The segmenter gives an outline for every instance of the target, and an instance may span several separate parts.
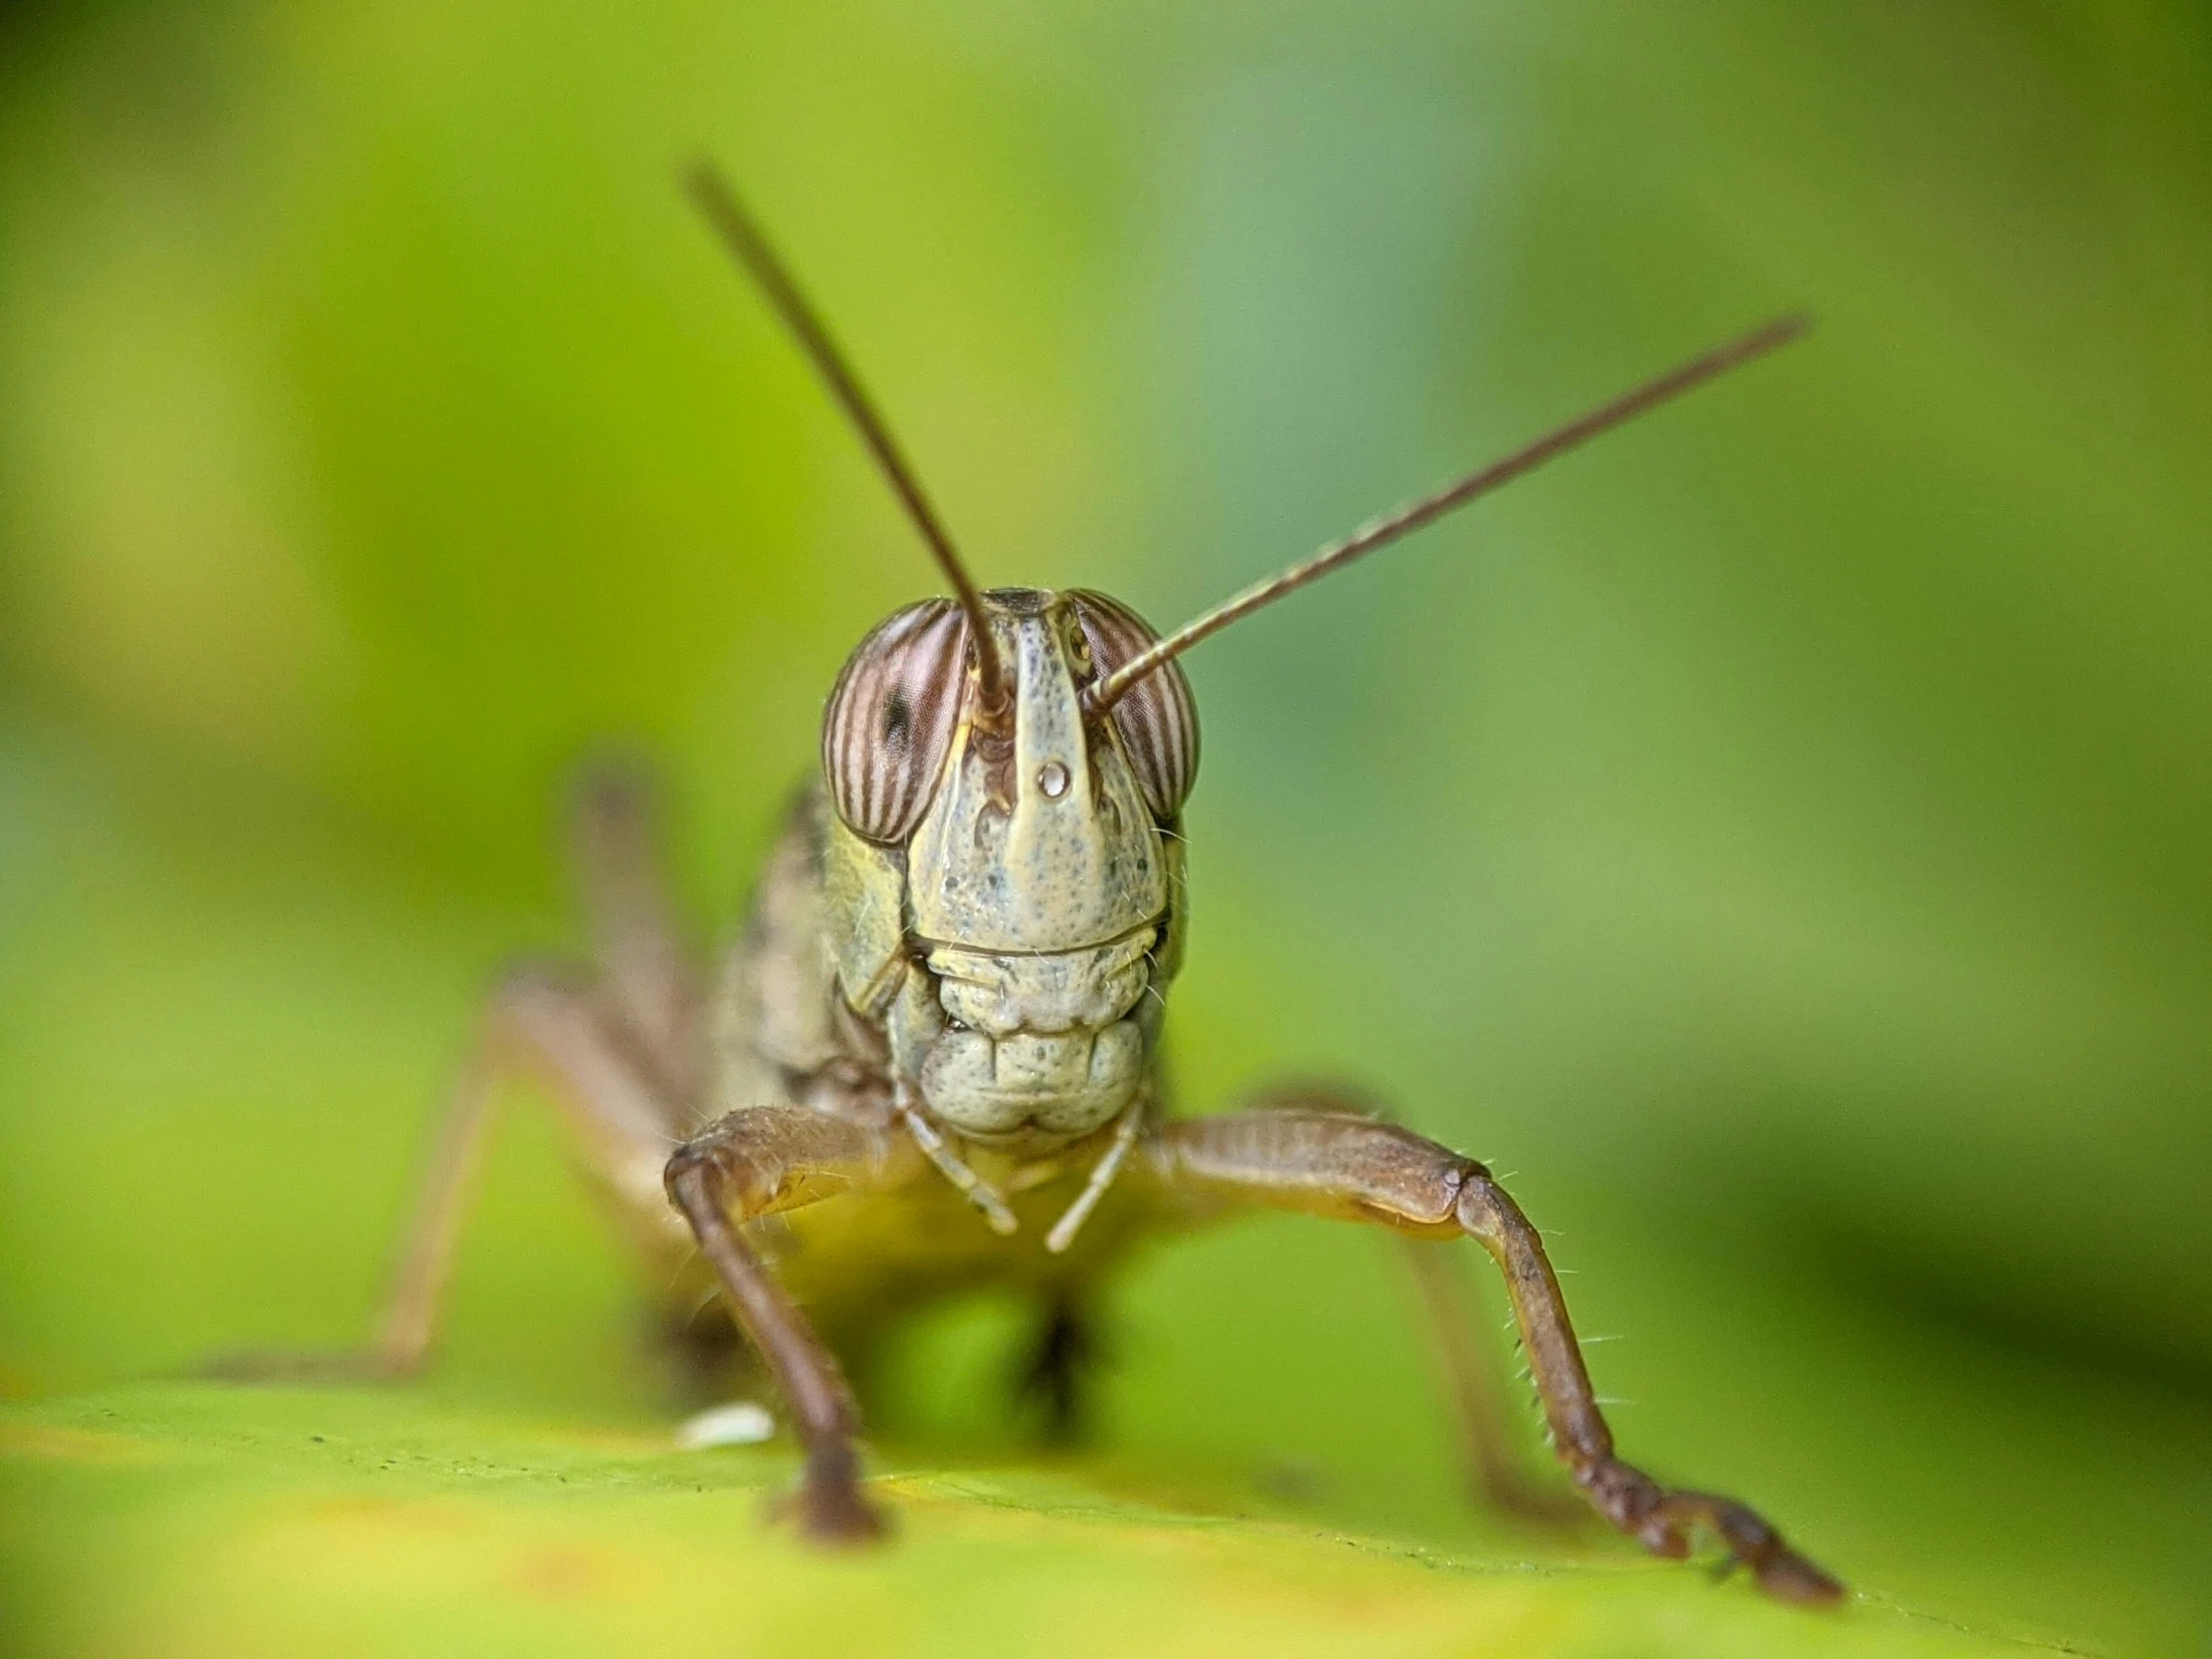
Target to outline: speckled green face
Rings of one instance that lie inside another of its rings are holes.
[[[1084,1135],[1118,1115],[1142,1084],[1180,942],[1181,840],[1169,830],[1196,763],[1196,729],[1187,688],[1170,664],[1154,697],[1126,699],[1104,718],[1085,714],[1082,689],[1151,640],[1149,627],[1103,596],[1010,589],[985,595],[985,618],[1012,696],[995,714],[978,709],[959,612],[925,605],[898,614],[860,647],[831,701],[825,741],[826,772],[844,832],[832,840],[832,929],[860,947],[839,969],[849,998],[871,986],[887,1006],[893,1063],[938,1118],[970,1136],[1032,1142]],[[887,937],[884,887],[901,884],[900,939]],[[907,962],[895,994],[882,972],[894,947]]]

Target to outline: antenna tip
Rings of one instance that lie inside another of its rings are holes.
[[[1812,331],[1817,320],[1813,312],[1805,308],[1797,308],[1775,317],[1757,333],[1763,341],[1776,345],[1787,343]]]
[[[685,195],[713,217],[737,207],[736,193],[724,172],[704,151],[692,153],[681,162],[676,171],[676,182]]]

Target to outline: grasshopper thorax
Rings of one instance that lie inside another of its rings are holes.
[[[1101,715],[1086,708],[1085,693],[1157,637],[1134,612],[1096,592],[1000,589],[981,595],[981,621],[1002,676],[995,704],[983,697],[973,623],[951,600],[926,601],[896,613],[866,637],[845,666],[826,712],[823,757],[830,805],[827,886],[840,991],[856,1015],[885,1034],[892,1071],[938,1119],[970,1138],[1035,1146],[1084,1136],[1117,1116],[1143,1088],[1181,941],[1182,858],[1175,823],[1196,770],[1196,711],[1178,665],[1166,664]]]

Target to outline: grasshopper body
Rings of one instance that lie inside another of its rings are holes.
[[[1176,657],[1205,636],[1603,430],[1795,335],[1790,318],[1705,354],[1247,591],[1163,640],[1129,608],[1093,591],[975,590],[878,415],[785,271],[724,185],[704,169],[691,182],[701,206],[807,349],[929,543],[957,596],[907,606],[867,635],[844,668],[825,714],[822,776],[792,808],[739,941],[716,969],[697,968],[677,944],[654,872],[642,793],[604,778],[584,792],[579,859],[597,947],[589,971],[522,971],[493,997],[482,1052],[451,1108],[369,1364],[384,1374],[410,1372],[427,1354],[467,1187],[499,1081],[519,1070],[542,1083],[673,1293],[673,1324],[703,1295],[718,1297],[773,1382],[807,1457],[795,1504],[802,1529],[826,1542],[867,1539],[882,1530],[854,1449],[859,1416],[837,1360],[896,1313],[951,1291],[992,1284],[1032,1294],[1053,1316],[1039,1378],[1063,1411],[1071,1405],[1081,1310],[1103,1272],[1137,1239],[1256,1204],[1381,1225],[1403,1235],[1433,1313],[1476,1482],[1492,1497],[1539,1512],[1551,1502],[1521,1476],[1494,1380],[1462,1328],[1440,1241],[1473,1238],[1501,1269],[1554,1447],[1591,1506],[1656,1553],[1681,1556],[1705,1529],[1777,1596],[1825,1602],[1842,1590],[1741,1503],[1663,1486],[1617,1456],[1538,1235],[1483,1166],[1376,1116],[1350,1095],[1304,1087],[1199,1119],[1166,1111],[1156,1049],[1188,922],[1180,817],[1199,759],[1196,709]]]

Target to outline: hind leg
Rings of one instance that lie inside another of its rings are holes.
[[[704,1049],[699,1032],[702,998],[700,977],[678,930],[659,851],[658,804],[646,773],[635,767],[602,763],[583,772],[572,794],[570,829],[570,858],[591,940],[591,960],[598,979],[591,997],[608,1025],[655,1075],[666,1093],[688,1105],[701,1092]]]
[[[541,1086],[565,1121],[586,1164],[609,1183],[642,1230],[664,1246],[681,1238],[661,1191],[661,1167],[680,1136],[700,1070],[696,983],[674,933],[653,850],[655,835],[650,798],[640,779],[603,768],[588,774],[576,794],[573,843],[578,881],[591,926],[598,983],[542,967],[515,971],[488,998],[475,1047],[435,1131],[373,1337],[363,1350],[333,1355],[232,1357],[208,1369],[234,1377],[408,1376],[420,1369],[435,1339],[456,1249],[500,1099],[513,1081]]]
[[[438,1125],[371,1341],[362,1350],[329,1354],[234,1356],[207,1368],[214,1375],[245,1379],[402,1378],[421,1369],[437,1335],[458,1243],[500,1098],[512,1081],[537,1082],[560,1112],[585,1162],[616,1191],[626,1212],[671,1244],[680,1237],[661,1194],[660,1172],[674,1139],[675,1110],[607,1025],[587,994],[539,969],[512,974],[487,1004],[479,1042]]]

